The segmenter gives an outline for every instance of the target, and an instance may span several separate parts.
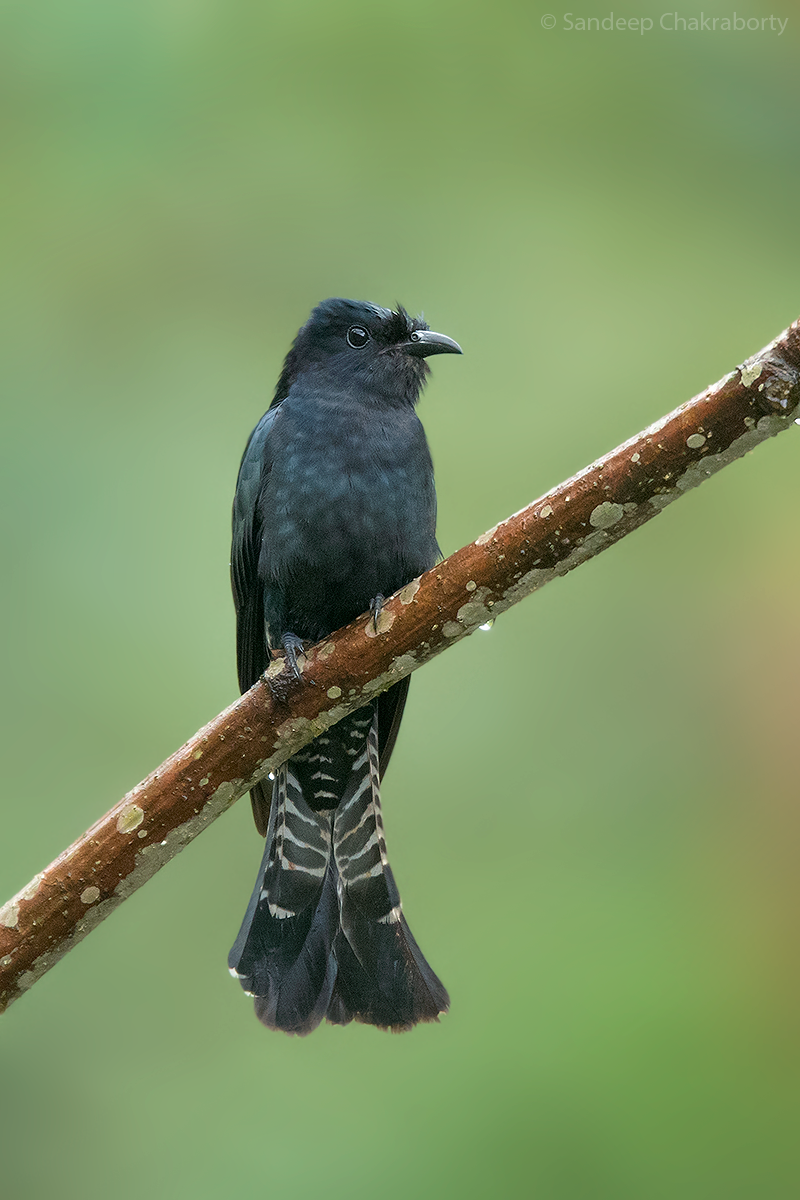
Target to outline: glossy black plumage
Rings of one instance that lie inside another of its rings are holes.
[[[315,643],[432,566],[439,552],[435,536],[436,504],[432,465],[424,432],[414,410],[428,371],[425,359],[434,353],[461,352],[455,343],[405,314],[350,300],[332,299],[316,307],[286,359],[271,406],[252,434],[242,459],[233,510],[232,583],[236,608],[239,681],[244,692],[268,666],[271,648],[283,645],[291,662],[302,641]],[[325,1017],[336,1024],[356,1020],[399,1030],[436,1017],[449,1006],[445,990],[424,959],[405,922],[383,840],[379,784],[393,747],[408,690],[407,679],[315,740],[276,772],[271,808],[268,783],[252,792],[254,819],[267,841],[253,896],[228,964],[255,1000],[256,1013],[266,1025],[292,1033],[308,1033]]]

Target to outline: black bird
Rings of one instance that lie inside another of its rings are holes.
[[[297,657],[305,642],[316,642],[369,609],[377,619],[383,599],[432,566],[440,554],[435,535],[436,501],[431,455],[415,407],[429,370],[425,358],[438,353],[462,353],[458,344],[400,308],[395,311],[336,297],[319,304],[299,332],[284,363],[271,406],[252,433],[242,458],[233,508],[232,584],[237,617],[238,676],[242,691],[249,689],[266,669],[273,649],[282,646],[298,679]],[[384,845],[379,784],[393,749],[408,690],[407,678],[318,737],[276,771],[272,787],[265,781],[251,791],[254,818],[267,841],[254,892],[228,963],[254,1001],[257,1016],[268,1027],[296,1034],[308,1034],[325,1018],[338,1025],[354,1020],[398,1031],[435,1019],[450,1006],[447,992],[426,961],[406,923]]]

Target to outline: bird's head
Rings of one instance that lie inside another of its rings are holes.
[[[369,303],[333,297],[319,304],[299,332],[285,361],[272,403],[273,407],[285,399],[295,381],[302,377],[316,377],[321,384],[361,388],[390,402],[415,404],[428,373],[426,358],[439,353],[462,353],[460,346],[449,337],[432,331],[421,317],[412,318],[401,305],[392,311]]]

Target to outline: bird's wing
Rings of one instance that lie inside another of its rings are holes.
[[[270,469],[269,437],[278,409],[273,407],[264,416],[251,434],[241,462],[233,506],[231,566],[231,579],[237,622],[237,664],[240,689],[243,693],[254,684],[267,668],[269,661],[269,651],[265,630],[263,585],[257,573],[263,535],[258,506],[258,498]],[[251,801],[256,828],[266,837],[270,808],[272,787],[269,780],[265,779],[251,790]]]
[[[383,778],[396,741],[409,689],[410,677],[408,676],[381,694],[378,699],[378,726],[380,769],[380,777]]]
[[[265,636],[263,586],[257,573],[263,535],[258,508],[258,498],[270,469],[269,437],[278,409],[268,410],[251,434],[241,462],[233,506],[231,566],[231,580],[237,620],[237,661],[239,684],[242,692],[248,690],[266,669],[269,661],[269,651]]]

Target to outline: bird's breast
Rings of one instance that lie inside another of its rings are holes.
[[[340,405],[322,404],[286,408],[276,440],[271,472],[262,499],[262,522],[265,533],[263,570],[286,594],[288,602],[308,602],[328,608],[331,630],[363,611],[376,594],[387,595],[434,563],[437,551],[435,539],[435,494],[430,456],[422,427],[412,410],[398,413],[364,412]]]

